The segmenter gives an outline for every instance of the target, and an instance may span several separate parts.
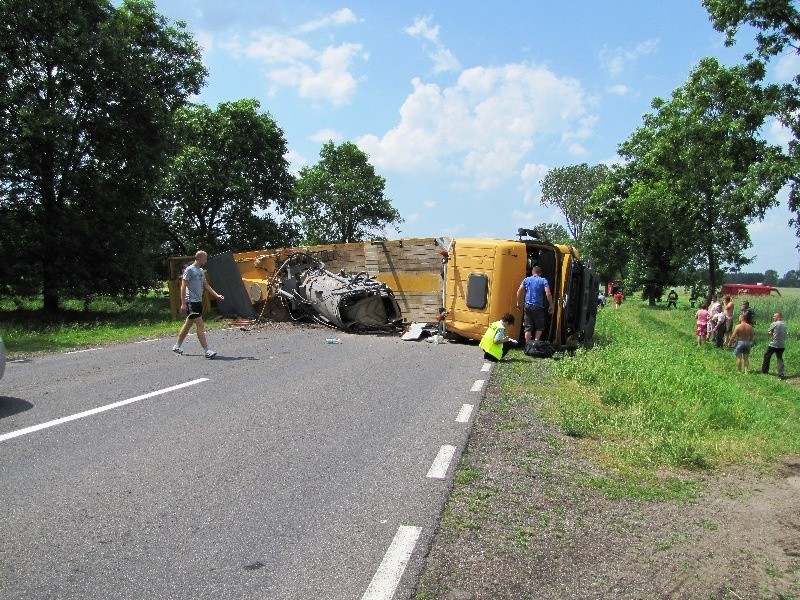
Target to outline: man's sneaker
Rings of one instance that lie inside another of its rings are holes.
[[[214,358],[217,354],[215,351],[209,349],[205,351],[205,358],[210,359]]]
[[[184,354],[184,350],[183,349],[180,345],[176,344],[175,344],[171,350],[177,354],[182,355]]]

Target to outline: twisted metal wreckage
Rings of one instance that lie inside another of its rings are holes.
[[[343,270],[336,274],[326,270],[324,262],[310,253],[296,252],[288,257],[275,271],[269,281],[268,289],[283,305],[293,320],[308,319],[321,324],[351,332],[379,331],[396,329],[402,325],[401,309],[391,289],[365,272],[349,273]]]

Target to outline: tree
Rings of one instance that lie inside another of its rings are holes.
[[[556,223],[541,223],[533,229],[538,233],[540,238],[551,243],[571,246],[575,246],[575,241],[571,239],[569,233],[563,225]]]
[[[631,244],[632,234],[629,228],[629,224],[624,218],[623,208],[626,196],[626,190],[631,184],[625,180],[626,171],[619,164],[610,169],[605,182],[592,193],[587,209],[589,220],[581,246],[581,252],[592,265],[600,280],[608,282],[618,279],[628,280],[628,263],[633,250]]]
[[[277,217],[290,204],[294,182],[286,157],[287,147],[282,131],[268,113],[258,113],[260,103],[252,98],[218,104],[216,111],[203,104],[191,104],[178,112],[175,121],[176,137],[181,149],[171,162],[163,183],[163,192],[158,202],[165,228],[169,236],[170,251],[174,253],[193,254],[198,247],[211,253],[226,250],[239,251],[293,245],[297,240],[297,233],[291,223],[278,221]]]
[[[741,25],[748,25],[756,30],[756,52],[758,60],[766,62],[775,57],[782,55],[787,48],[796,53],[800,52],[800,14],[794,0],[703,0],[716,29],[726,33],[726,46],[732,46]],[[792,132],[794,139],[789,145],[788,153],[795,164],[790,175],[791,187],[789,198],[789,209],[796,214],[789,222],[795,226],[798,237],[800,237],[800,176],[800,75],[794,75],[793,84],[781,87],[779,102],[773,114]],[[744,58],[749,61],[754,60],[754,53],[747,53]]]
[[[198,47],[181,23],[171,24],[155,12],[153,1],[125,0],[118,9],[105,0],[4,0],[0,5],[0,100],[0,229],[0,251],[6,264],[0,271],[0,292],[17,295],[42,292],[45,312],[57,312],[62,295],[87,298],[98,293],[131,293],[154,280],[152,253],[157,249],[154,232],[157,223],[149,194],[170,151],[169,122],[174,111],[201,88],[205,75]]]
[[[751,245],[747,225],[777,203],[776,196],[786,179],[789,166],[779,148],[768,144],[759,137],[759,130],[775,106],[774,88],[758,86],[765,73],[758,62],[726,69],[712,58],[706,58],[692,71],[687,82],[675,91],[668,102],[657,98],[651,103],[656,112],[644,116],[644,123],[619,149],[620,155],[628,159],[628,178],[658,192],[650,198],[658,204],[659,220],[639,221],[636,227],[630,227],[635,255],[646,251],[649,241],[660,235],[681,243],[664,245],[663,263],[682,261],[688,273],[703,265],[710,290],[716,289],[726,268],[737,270],[750,262],[743,252]]]
[[[778,286],[779,285],[783,287],[800,287],[800,271],[794,270],[789,270],[783,277],[779,282]]]
[[[777,286],[779,278],[777,271],[769,269],[764,272],[763,281],[766,285]]]
[[[541,182],[542,192],[541,205],[546,206],[554,205],[559,208],[567,221],[567,227],[572,238],[579,245],[588,220],[587,208],[591,194],[605,179],[608,173],[608,168],[604,165],[598,165],[591,167],[584,163],[579,165],[550,169]]]
[[[337,147],[331,140],[324,144],[320,152],[320,162],[310,167],[302,167],[295,188],[296,201],[292,211],[300,223],[306,243],[313,244],[354,242],[382,236],[386,226],[392,226],[399,232],[398,225],[403,221],[389,199],[384,196],[385,179],[375,173],[374,167],[368,162],[368,156],[353,143],[346,142]]]

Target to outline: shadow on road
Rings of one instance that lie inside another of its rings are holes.
[[[34,405],[28,401],[18,398],[12,397],[0,396],[0,418],[8,417],[31,409]]]

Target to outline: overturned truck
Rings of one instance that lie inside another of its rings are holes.
[[[449,334],[478,341],[489,325],[508,311],[517,318],[509,337],[522,338],[522,311],[516,308],[516,292],[522,280],[534,266],[539,266],[550,285],[555,303],[554,314],[548,315],[543,338],[558,348],[588,347],[592,346],[597,312],[598,279],[573,247],[555,244],[536,238],[533,232],[522,229],[516,239],[452,238],[408,238],[285,249],[265,250],[214,256],[209,259],[208,267],[213,286],[227,297],[220,307],[221,314],[245,316],[245,312],[274,319],[308,319],[348,331],[363,331],[396,327],[400,323],[434,323],[443,317],[444,329]],[[239,308],[233,308],[229,301],[237,294],[243,298]]]

